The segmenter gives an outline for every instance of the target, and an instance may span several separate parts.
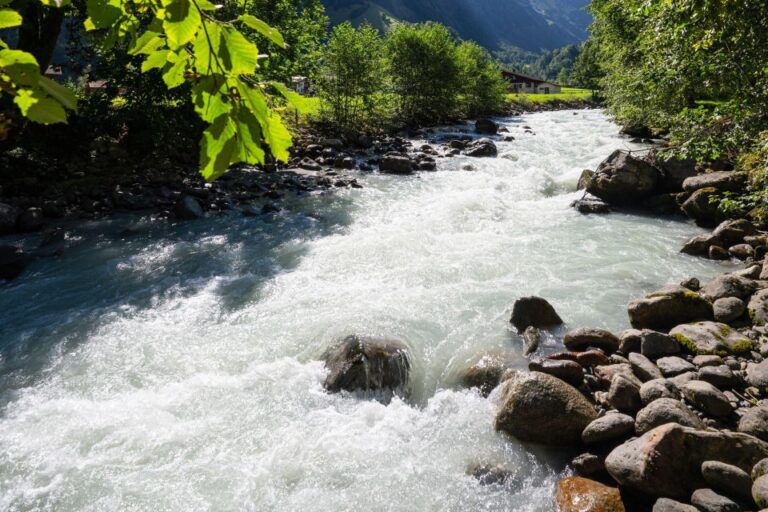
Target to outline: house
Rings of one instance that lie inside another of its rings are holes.
[[[293,76],[291,80],[293,89],[296,92],[301,95],[310,95],[313,93],[310,78],[303,76]]]
[[[516,93],[539,94],[552,94],[561,92],[561,86],[552,82],[514,72],[503,70],[502,73],[503,77],[509,84],[509,91]]]

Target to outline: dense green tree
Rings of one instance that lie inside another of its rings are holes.
[[[325,116],[337,128],[347,132],[360,130],[377,125],[377,108],[383,94],[387,67],[384,52],[384,43],[380,33],[369,25],[364,25],[356,29],[348,21],[335,27],[328,43],[324,49],[316,80]]]
[[[391,79],[398,103],[399,116],[404,122],[414,124],[442,122],[455,115],[460,85],[460,75],[456,52],[457,46],[449,30],[440,24],[430,22],[419,24],[399,24],[388,34],[386,45],[390,63]]]
[[[582,45],[579,55],[574,64],[570,78],[574,84],[584,88],[590,89],[594,95],[600,86],[600,81],[604,74],[599,64],[596,40],[590,39]]]
[[[456,56],[458,65],[461,96],[460,97],[460,108],[465,115],[473,116],[498,112],[503,106],[507,89],[507,84],[502,78],[500,66],[485,49],[473,42],[463,42],[457,47]]]

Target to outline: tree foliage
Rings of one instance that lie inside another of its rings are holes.
[[[504,103],[507,86],[501,75],[501,69],[499,65],[484,48],[473,42],[465,41],[458,45],[456,52],[456,56],[459,72],[459,79],[461,95],[460,100],[460,108],[465,115],[472,116],[497,112],[501,109]]]

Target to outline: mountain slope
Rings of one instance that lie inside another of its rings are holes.
[[[463,39],[473,40],[494,51],[508,44],[532,51],[555,48],[585,40],[587,36],[586,29],[590,21],[590,16],[583,8],[589,0],[361,0],[323,0],[334,24],[348,19],[355,24],[367,21],[377,28],[383,28],[393,19],[413,22],[430,20],[442,23],[450,27]]]

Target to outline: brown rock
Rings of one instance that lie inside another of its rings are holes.
[[[557,482],[555,497],[557,512],[625,512],[619,489],[607,486],[595,481],[580,477],[567,477]]]

